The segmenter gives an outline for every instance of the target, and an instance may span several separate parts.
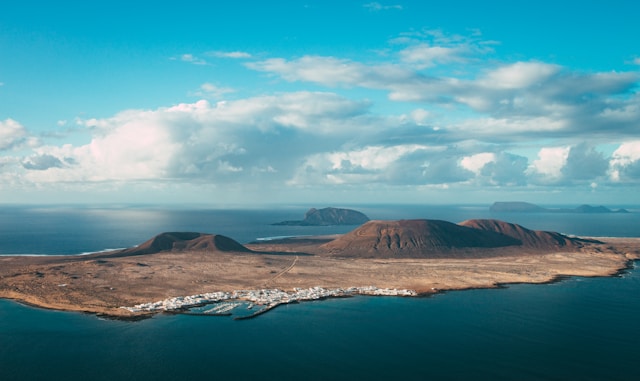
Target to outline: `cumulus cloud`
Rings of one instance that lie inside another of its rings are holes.
[[[448,184],[462,182],[470,180],[473,175],[473,173],[461,167],[458,160],[457,156],[448,156],[438,156],[426,161],[421,167],[421,173],[424,179],[421,183],[428,184]]]
[[[570,148],[565,165],[562,169],[562,176],[568,181],[574,182],[583,180],[590,181],[606,176],[609,163],[602,153],[597,151],[594,147],[584,143],[582,143]]]
[[[530,175],[532,183],[567,185],[589,184],[603,179],[606,177],[610,164],[608,159],[592,145],[585,143],[581,143],[572,146],[554,147],[545,147],[540,150],[538,154],[538,159],[533,161],[527,170]]]
[[[636,182],[640,181],[640,140],[636,140],[623,143],[614,151],[610,160],[610,175],[612,180],[619,183],[630,182]]]
[[[289,183],[293,185],[322,184],[369,183],[383,181],[390,166],[403,156],[416,151],[429,148],[417,145],[385,146],[370,146],[356,150],[327,152],[309,155],[298,169]]]
[[[38,143],[38,139],[30,135],[26,128],[18,122],[10,118],[3,121],[0,120],[0,151],[7,150],[24,146],[29,147],[35,147]]]
[[[567,161],[571,147],[567,146],[565,147],[543,147],[538,153],[538,159],[533,161],[529,169],[533,175],[538,175],[543,182],[552,182],[560,180],[562,175],[562,170]]]
[[[362,127],[371,125],[373,119],[367,115],[368,103],[350,101],[330,93],[315,93],[301,92],[209,104],[206,100],[151,110],[128,110],[105,119],[92,119],[80,121],[85,125],[93,128],[95,134],[90,143],[78,146],[67,145],[42,147],[37,154],[25,159],[22,164],[30,180],[41,182],[64,181],[68,182],[133,181],[147,180],[168,181],[176,180],[222,182],[242,176],[270,176],[275,180],[284,182],[306,155],[324,151],[360,133]]]
[[[460,163],[462,167],[478,175],[485,165],[496,160],[496,154],[489,152],[483,152],[485,153],[480,153],[469,156],[463,157]]]
[[[465,181],[471,177],[472,173],[458,165],[459,158],[457,153],[449,150],[443,146],[438,146],[411,144],[388,146],[369,146],[357,149],[329,152],[308,156],[303,164],[299,166],[295,174],[289,182],[290,185],[329,184],[382,184],[386,186],[426,185],[455,183]]]
[[[476,177],[476,181],[481,185],[502,186],[520,186],[527,184],[527,177],[526,173],[528,166],[528,159],[525,157],[506,152],[501,152],[497,153],[491,152],[483,152],[468,156],[463,157],[460,162],[460,166],[474,173]]]
[[[513,154],[506,152],[502,152],[495,157],[495,160],[490,161],[486,165],[482,167],[480,174],[490,185],[505,186],[522,186],[527,184],[526,171],[528,167],[528,159],[522,156]]]

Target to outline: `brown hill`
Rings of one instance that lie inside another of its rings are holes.
[[[143,243],[135,247],[123,250],[115,255],[136,255],[151,254],[161,252],[200,251],[240,252],[252,252],[236,241],[226,236],[189,232],[167,232],[162,233]]]
[[[443,255],[460,249],[479,248],[495,248],[515,245],[519,245],[520,241],[512,237],[492,231],[477,229],[439,220],[415,220],[381,221],[377,220],[368,222],[351,232],[321,246],[325,250],[331,255],[350,257],[376,257],[419,258]]]
[[[580,247],[580,240],[571,238],[556,232],[538,231],[528,229],[520,225],[515,224],[493,219],[472,219],[460,223],[459,225],[481,230],[499,233],[513,238],[520,241],[521,245],[529,248],[544,249],[552,249],[561,247],[570,248]]]

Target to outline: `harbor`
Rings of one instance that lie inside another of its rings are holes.
[[[204,316],[228,316],[235,315],[234,320],[240,320],[254,318],[271,310],[279,305],[331,298],[360,295],[383,296],[418,296],[414,290],[381,288],[373,286],[363,287],[335,288],[330,289],[321,287],[301,288],[294,288],[291,292],[278,289],[240,290],[230,292],[217,292],[177,297],[149,303],[138,304],[132,307],[120,307],[131,312],[168,312]]]

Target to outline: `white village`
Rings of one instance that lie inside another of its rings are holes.
[[[341,288],[325,288],[317,286],[308,288],[295,288],[290,292],[278,289],[238,290],[231,292],[216,292],[176,297],[154,302],[139,304],[132,307],[120,307],[134,313],[145,312],[168,312],[185,311],[193,307],[214,304],[217,305],[207,310],[202,314],[221,315],[230,315],[229,311],[241,305],[240,301],[249,302],[247,308],[251,309],[255,306],[261,306],[255,313],[239,318],[251,318],[268,311],[280,305],[298,302],[359,295],[380,296],[418,296],[415,290],[380,288],[372,286]]]

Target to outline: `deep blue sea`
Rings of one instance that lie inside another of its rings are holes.
[[[484,380],[640,380],[637,362],[640,355],[640,270],[632,269],[618,278],[573,278],[549,285],[512,285],[504,289],[450,292],[427,298],[359,297],[282,306],[252,320],[236,321],[229,318],[176,315],[160,315],[138,322],[107,321],[91,315],[39,309],[0,299],[0,380],[235,380]],[[250,210],[209,209],[34,207],[0,206],[0,254],[76,254],[135,245],[162,231],[195,231],[224,234],[244,243],[266,237],[347,232],[352,228],[270,226],[275,221],[300,219],[308,207]],[[596,215],[564,214],[490,214],[487,206],[360,206],[356,207],[374,219],[422,218],[441,219],[457,222],[470,218],[497,218],[534,228],[588,236],[640,236],[640,213]]]

